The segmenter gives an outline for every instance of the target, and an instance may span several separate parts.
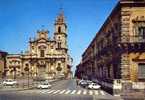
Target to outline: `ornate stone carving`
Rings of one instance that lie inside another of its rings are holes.
[[[145,22],[145,16],[138,16],[131,21],[135,23],[138,22]]]

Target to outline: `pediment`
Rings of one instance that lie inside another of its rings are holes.
[[[43,43],[49,41],[47,39],[43,38],[39,39],[38,38],[37,42],[41,43],[42,41]]]

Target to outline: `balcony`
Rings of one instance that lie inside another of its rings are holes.
[[[122,37],[121,35],[121,40],[117,40],[120,41],[122,43],[145,43],[145,36],[141,35],[123,35]]]
[[[135,35],[137,36],[133,35],[129,35],[131,36],[123,36],[122,39],[118,45],[118,49],[119,51],[132,52],[144,52],[145,50],[145,40],[144,36]]]
[[[135,35],[137,36],[129,36],[129,43],[145,43],[145,40],[144,36],[139,36]]]

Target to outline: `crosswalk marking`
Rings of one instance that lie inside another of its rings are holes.
[[[93,91],[90,90],[89,93],[89,95],[93,95]]]
[[[76,90],[74,90],[70,93],[72,94],[75,94]]]
[[[77,94],[81,94],[81,90],[78,90]]]
[[[101,95],[105,95],[106,94],[102,91],[100,91]]]
[[[56,90],[52,90],[46,93],[49,93],[47,94],[54,92]]]
[[[66,90],[62,90],[59,94],[63,94]]]
[[[60,90],[57,90],[51,94],[55,94],[59,92],[60,92]]]
[[[46,93],[46,91],[44,90],[42,91],[40,92],[42,93]]]
[[[83,93],[85,96],[87,94],[87,90],[84,90]]]
[[[62,90],[58,89],[60,90],[49,89],[47,90],[32,90],[20,91],[23,93],[36,93],[49,94],[55,95],[56,94],[65,94],[78,95],[96,95],[94,96],[101,95],[106,95],[104,91],[100,90],[85,90],[87,89],[81,90],[72,90],[66,89]]]
[[[71,92],[71,90],[67,90],[64,94],[67,94]]]
[[[95,95],[98,95],[99,94],[98,91],[95,91]]]

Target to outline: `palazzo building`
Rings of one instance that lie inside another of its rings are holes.
[[[0,79],[5,77],[6,72],[5,74],[6,71],[5,70],[6,64],[6,60],[7,52],[3,51],[0,50]]]
[[[12,78],[24,77],[30,75],[28,76],[35,77],[42,77],[47,79],[48,78],[53,77],[51,78],[58,77],[60,74],[61,76],[63,75],[67,78],[69,78],[70,77],[72,73],[71,71],[72,63],[72,59],[68,53],[67,36],[68,36],[67,31],[67,27],[64,16],[63,12],[60,12],[60,13],[56,19],[55,24],[54,23],[55,30],[54,34],[53,39],[48,36],[48,30],[46,30],[42,29],[37,31],[37,34],[35,38],[33,39],[30,38],[29,43],[29,49],[26,53],[16,54],[11,54],[7,55],[7,77]]]
[[[77,67],[75,75],[79,78],[88,79],[93,80],[97,82],[101,85],[103,89],[111,93],[112,94],[118,94],[128,89],[129,87],[129,90],[134,89],[145,90],[145,0],[120,0],[111,13],[101,28],[97,33],[88,47],[82,55],[82,61]]]

